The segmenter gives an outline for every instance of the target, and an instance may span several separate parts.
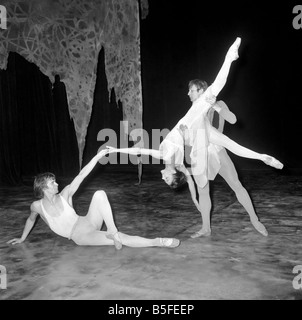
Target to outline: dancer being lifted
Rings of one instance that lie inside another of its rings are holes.
[[[164,160],[165,165],[165,169],[161,171],[162,175],[164,181],[173,188],[177,188],[182,181],[188,181],[193,201],[201,213],[203,221],[202,229],[192,237],[194,237],[211,234],[210,221],[210,212],[211,206],[208,202],[206,209],[200,199],[196,199],[196,193],[191,176],[193,176],[200,192],[208,192],[208,183],[209,179],[213,179],[209,173],[213,167],[215,173],[220,166],[219,156],[212,146],[224,148],[239,156],[247,158],[261,160],[266,164],[278,169],[283,169],[283,164],[273,157],[265,154],[261,154],[244,147],[236,143],[221,132],[212,126],[208,117],[208,112],[212,107],[223,117],[230,122],[234,122],[232,115],[229,111],[215,103],[218,95],[226,83],[229,72],[232,62],[238,59],[238,50],[241,43],[241,39],[237,38],[228,51],[223,64],[215,80],[211,86],[207,87],[206,81],[199,89],[193,85],[189,88],[189,95],[196,94],[196,99],[192,99],[193,104],[186,114],[169,133],[160,145],[159,150],[134,148],[116,149],[109,147],[112,151],[134,154],[150,155],[156,158]],[[190,155],[191,166],[190,170],[190,174],[183,164],[184,158],[184,145],[192,147]],[[251,220],[255,228],[264,235],[268,235],[266,229],[259,221],[256,215],[250,214]],[[216,158],[210,155],[216,153]]]

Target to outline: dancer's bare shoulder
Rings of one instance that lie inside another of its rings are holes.
[[[41,202],[42,201],[38,200],[33,202],[32,203],[30,206],[31,215],[32,214],[41,214],[42,210],[41,206]]]

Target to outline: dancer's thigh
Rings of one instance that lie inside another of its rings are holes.
[[[219,171],[219,174],[227,181],[231,181],[238,180],[238,175],[235,167],[234,164],[231,159],[227,153],[228,152],[224,149],[223,149],[219,151],[219,155],[221,167]]]
[[[209,126],[208,129],[209,137],[209,141],[213,144],[215,144],[221,146],[225,146],[232,141],[232,140],[222,133],[215,128],[211,126]]]
[[[106,236],[107,232],[97,230],[95,226],[89,220],[86,215],[85,217],[80,217],[75,228],[71,237],[71,238],[76,244],[81,245],[112,245],[113,241],[109,239],[106,238]]]

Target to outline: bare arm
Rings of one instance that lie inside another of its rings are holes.
[[[235,114],[229,110],[228,106],[222,101],[219,101],[213,105],[213,109],[217,111],[221,117],[227,121],[232,124],[236,123],[237,119]]]
[[[200,207],[198,202],[196,198],[196,191],[195,186],[193,180],[191,176],[187,177],[187,180],[191,196],[192,199],[197,209],[200,211]]]
[[[200,211],[200,207],[198,202],[196,198],[196,190],[193,179],[188,171],[185,166],[181,166],[183,167],[178,167],[177,169],[182,172],[186,175],[188,185],[191,196],[192,199],[197,209]]]
[[[106,147],[111,151],[109,152],[114,152],[125,153],[133,155],[148,155],[158,159],[160,159],[162,158],[159,150],[152,149],[138,148],[124,148],[118,149],[108,146]]]
[[[226,83],[229,72],[232,62],[238,59],[238,51],[241,41],[240,37],[239,39],[238,37],[229,49],[227,53],[223,64],[215,80],[211,86],[212,94],[217,97],[219,93],[223,88]]]
[[[21,238],[15,238],[7,242],[9,244],[14,244],[12,245],[23,243],[32,229],[35,223],[38,214],[36,211],[34,204],[32,204],[30,208],[31,212],[30,216],[27,218],[23,232]]]
[[[73,196],[74,194],[78,189],[80,185],[83,181],[85,179],[95,166],[102,157],[109,153],[109,150],[106,149],[101,151],[91,159],[89,163],[84,167],[82,169],[69,185],[64,188],[61,193],[65,198],[69,200],[69,198]]]

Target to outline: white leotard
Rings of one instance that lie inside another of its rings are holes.
[[[57,234],[63,237],[70,239],[73,229],[78,220],[79,216],[77,215],[75,211],[67,202],[64,198],[60,195],[61,200],[63,204],[64,209],[63,212],[56,216],[51,216],[53,215],[48,214],[44,207],[41,198],[41,206],[43,213],[44,216],[51,230]]]

